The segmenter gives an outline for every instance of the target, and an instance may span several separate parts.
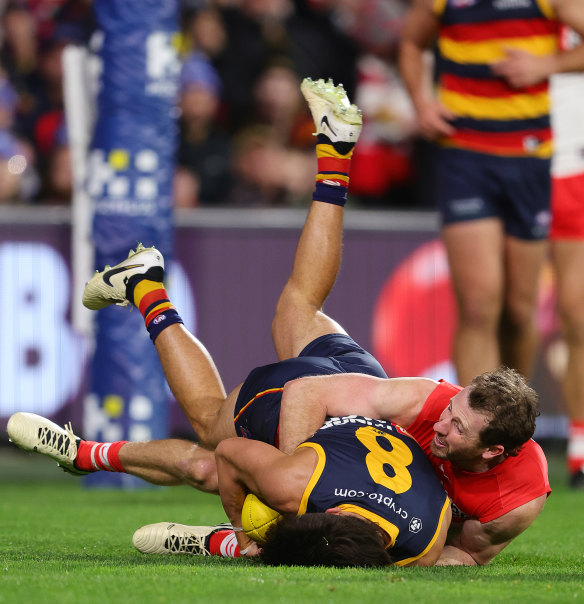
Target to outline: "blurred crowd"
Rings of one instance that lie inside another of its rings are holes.
[[[175,198],[177,207],[294,207],[308,204],[314,185],[313,122],[298,87],[302,77],[330,78],[345,85],[351,99],[364,110],[364,129],[353,159],[351,178],[351,203],[365,207],[410,208],[430,207],[432,203],[421,183],[427,182],[425,148],[416,135],[414,113],[397,72],[396,55],[404,15],[410,3],[406,0],[182,0],[180,19],[182,34],[182,69],[179,94],[180,132],[176,161]],[[66,123],[64,117],[62,52],[67,44],[86,45],[95,27],[90,0],[0,0],[2,19],[0,43],[0,203],[68,204],[72,194],[72,179]]]

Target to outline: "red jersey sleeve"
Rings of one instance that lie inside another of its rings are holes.
[[[429,447],[434,435],[434,424],[439,420],[440,416],[449,403],[451,398],[461,391],[462,387],[441,380],[437,387],[435,388],[427,399],[422,409],[412,424],[406,428],[409,434],[413,436],[423,449],[429,456]]]

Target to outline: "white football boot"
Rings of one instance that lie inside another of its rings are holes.
[[[342,84],[335,86],[332,80],[325,81],[321,79],[314,81],[310,78],[305,78],[301,84],[301,91],[309,106],[316,128],[315,135],[323,134],[333,143],[357,143],[362,127],[362,112],[355,104],[351,104]]]
[[[143,274],[153,281],[163,281],[164,273],[164,259],[162,254],[154,247],[145,248],[140,242],[135,250],[130,250],[127,259],[112,267],[107,264],[102,272],[97,271],[85,287],[83,295],[83,305],[92,310],[99,310],[109,305],[114,304],[125,307],[129,305],[131,301],[126,298],[126,288],[129,278],[137,274]]]
[[[29,452],[34,452],[45,455],[55,460],[64,471],[77,475],[89,474],[77,468],[74,463],[77,455],[78,445],[81,439],[74,434],[70,423],[63,428],[43,417],[32,413],[18,412],[11,416],[7,425],[7,430],[10,440],[20,448]]]
[[[142,553],[155,554],[183,554],[209,556],[209,542],[212,535],[220,530],[232,530],[231,524],[221,524],[213,526],[190,526],[167,522],[161,522],[143,526],[135,531],[132,541],[135,548]]]

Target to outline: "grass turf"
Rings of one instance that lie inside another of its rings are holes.
[[[133,531],[143,524],[165,520],[194,524],[213,524],[226,519],[218,498],[186,488],[144,489],[121,491],[83,488],[81,480],[58,472],[50,459],[4,448],[0,452],[0,604],[30,602],[89,603],[146,602],[260,602],[393,602],[500,603],[526,601],[535,602],[584,602],[584,492],[572,492],[565,487],[562,453],[548,453],[553,493],[539,519],[486,567],[365,570],[347,569],[268,568],[254,561],[180,556],[145,556],[134,550],[130,542]]]

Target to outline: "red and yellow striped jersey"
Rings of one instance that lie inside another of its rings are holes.
[[[438,45],[438,96],[443,105],[455,114],[456,134],[441,141],[444,144],[496,155],[550,157],[552,153],[552,137],[550,123],[550,99],[547,81],[536,85],[521,89],[512,88],[504,79],[494,74],[490,65],[504,59],[506,48],[521,49],[540,57],[557,52],[558,36],[558,24],[549,0],[434,0],[434,11],[440,22]]]

